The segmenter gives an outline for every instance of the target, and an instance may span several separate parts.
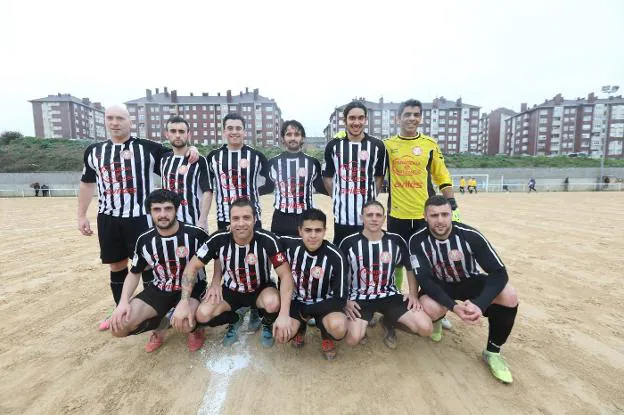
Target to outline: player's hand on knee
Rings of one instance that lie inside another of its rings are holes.
[[[90,222],[89,221],[86,217],[83,217],[78,219],[78,228],[81,233],[86,236],[89,236],[93,234],[93,232],[90,226]]]
[[[206,295],[203,301],[213,305],[219,304],[224,301],[223,300],[222,293],[222,289],[220,285],[218,286],[213,286],[211,285],[207,291]]]
[[[188,300],[180,300],[175,309],[174,313],[172,317],[171,322],[174,328],[179,331],[187,331],[195,326],[195,317],[192,311]]]
[[[348,319],[352,320],[356,320],[357,318],[361,318],[361,314],[360,312],[361,308],[357,302],[356,301],[348,300],[346,305],[344,309],[345,314],[346,314]]]
[[[292,337],[291,332],[290,317],[286,315],[279,315],[275,322],[273,324],[273,336],[279,343],[283,344],[287,342]]]
[[[422,305],[416,296],[409,294],[404,294],[403,297],[403,301],[407,301],[408,302],[407,306],[408,310],[415,311],[413,312],[421,311],[422,309]]]
[[[465,307],[465,311],[469,320],[474,323],[476,323],[482,316],[482,312],[480,308],[469,300],[466,300],[464,303]]]
[[[125,325],[130,319],[130,312],[131,308],[128,302],[124,301],[119,303],[113,312],[111,316],[111,327],[112,331],[117,332],[121,331]]]

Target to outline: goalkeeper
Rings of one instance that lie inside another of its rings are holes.
[[[389,163],[388,173],[389,177],[388,218],[387,231],[399,234],[407,242],[415,232],[427,227],[424,217],[424,206],[427,199],[436,194],[435,183],[443,195],[449,202],[453,210],[453,221],[459,221],[459,213],[453,191],[452,180],[445,164],[443,155],[435,139],[418,132],[418,127],[422,120],[422,104],[419,100],[410,99],[400,104],[398,111],[400,119],[400,134],[389,138],[384,141],[387,150]],[[395,274],[397,287],[401,288],[404,270],[400,267]],[[450,328],[450,322],[444,320],[443,324],[445,328]]]

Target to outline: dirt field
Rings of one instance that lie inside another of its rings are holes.
[[[369,344],[352,349],[340,343],[336,361],[323,361],[318,330],[308,330],[307,345],[299,352],[286,345],[262,351],[258,336],[243,336],[240,343],[226,350],[220,345],[223,329],[210,330],[204,349],[190,355],[183,337],[170,332],[163,348],[150,355],[142,351],[148,335],[118,340],[95,329],[112,305],[107,268],[98,262],[97,236],[81,237],[75,225],[76,198],[0,199],[0,249],[3,253],[0,268],[2,287],[0,291],[0,413],[133,413],[319,414],[488,413],[624,413],[624,214],[624,193],[524,193],[467,195],[459,199],[464,221],[479,228],[498,250],[521,297],[517,323],[504,351],[514,376],[514,385],[501,385],[491,376],[479,357],[487,337],[487,320],[477,327],[468,327],[452,316],[454,327],[439,344],[398,332],[399,349],[392,351],[383,346],[381,328],[371,329]],[[269,199],[265,199],[264,226],[270,225]],[[89,213],[95,225],[94,202]],[[329,212],[328,198],[320,203]]]

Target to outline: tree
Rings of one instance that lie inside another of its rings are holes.
[[[16,131],[4,131],[0,136],[0,143],[3,144],[7,144],[16,139],[23,138],[24,136],[20,132]]]

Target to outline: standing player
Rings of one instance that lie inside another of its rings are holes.
[[[536,187],[535,189],[536,184],[536,180],[534,178],[530,178],[529,182],[528,183],[528,192],[534,191],[537,192]]]
[[[461,194],[465,194],[466,182],[465,178],[462,176],[460,177],[459,186],[459,190]]]
[[[192,291],[185,294],[182,290],[181,277],[187,264],[209,236],[201,229],[177,220],[176,213],[180,205],[180,198],[176,193],[161,189],[153,192],[146,198],[145,209],[149,211],[155,227],[144,233],[138,238],[130,272],[124,283],[120,302],[111,316],[111,326],[113,337],[124,337],[131,334],[137,334],[156,329],[168,311],[182,300],[187,301],[191,310],[195,311],[199,304],[200,297],[206,288],[205,275],[202,268],[192,275],[193,279],[200,277],[200,282],[195,285]],[[183,331],[188,334],[187,344],[190,351],[195,351],[202,347],[205,338],[203,330],[197,330],[191,333],[193,326],[186,326]],[[138,285],[140,274],[146,267],[153,270],[154,279],[146,285],[143,291],[131,298]]]
[[[245,144],[245,119],[237,113],[230,113],[223,118],[223,130],[227,143],[218,149],[212,151],[206,156],[214,195],[218,230],[226,230],[230,224],[230,209],[233,202],[238,199],[245,199],[250,201],[257,216],[255,223],[256,229],[262,229],[261,216],[260,195],[271,192],[268,161],[262,153]],[[254,332],[260,329],[261,323],[259,315],[256,309],[252,307],[248,326],[249,330]],[[259,187],[259,178],[264,178],[264,184]],[[215,276],[219,273],[219,269],[215,266]]]
[[[281,135],[286,152],[269,159],[270,177],[274,186],[274,212],[272,220],[271,231],[277,235],[298,236],[299,215],[309,209],[314,207],[313,194],[313,187],[317,193],[327,194],[321,175],[321,167],[319,161],[301,151],[305,137],[304,127],[297,120],[288,120],[282,125]]]
[[[442,329],[438,320],[450,309],[464,321],[473,325],[483,316],[487,316],[489,321],[489,333],[486,349],[483,353],[483,357],[495,377],[506,383],[512,383],[512,376],[505,361],[499,353],[511,332],[517,312],[518,302],[516,290],[509,284],[506,268],[488,240],[477,230],[465,224],[451,222],[451,206],[447,199],[440,196],[434,196],[425,203],[425,216],[428,227],[413,235],[409,243],[412,267],[422,288],[420,300],[425,311],[435,322],[431,339],[439,342],[442,337]],[[483,274],[480,269],[488,274]]]
[[[400,103],[398,111],[400,119],[400,134],[384,141],[388,153],[389,163],[388,232],[399,234],[406,242],[415,232],[427,226],[424,220],[424,204],[429,197],[436,194],[435,185],[450,202],[456,214],[454,219],[459,220],[459,214],[453,190],[452,181],[444,160],[441,150],[434,139],[419,132],[418,127],[422,120],[422,105],[420,101],[413,99]],[[402,268],[397,271],[397,287],[401,288],[403,281],[403,272]],[[444,319],[445,328],[451,329],[451,324],[448,320]]]
[[[383,231],[382,226],[385,220],[385,212],[383,206],[377,201],[371,200],[364,205],[362,212],[364,228],[361,232],[348,236],[342,241],[340,248],[346,256],[350,267],[351,282],[349,299],[344,310],[349,320],[346,342],[350,345],[356,345],[365,338],[367,326],[375,312],[384,314],[383,325],[385,333],[384,344],[391,349],[398,347],[394,328],[398,323],[408,331],[423,336],[430,336],[432,328],[431,320],[423,310],[417,298],[418,287],[410,266],[407,245],[400,235]],[[409,294],[401,296],[401,291],[396,287],[394,273],[397,266],[404,266],[408,271]]]
[[[187,155],[190,137],[189,124],[185,119],[179,116],[173,116],[167,121],[165,135],[173,149],[173,153],[169,153],[162,158],[160,165],[162,188],[174,191],[181,196],[181,204],[177,215],[179,221],[198,226],[208,232],[207,219],[212,197],[212,192],[206,159],[201,156],[197,163],[190,164]]]
[[[98,191],[98,211],[97,222],[101,261],[110,266],[110,285],[115,303],[119,304],[123,286],[128,270],[128,258],[132,256],[138,236],[151,227],[150,219],[144,204],[146,199],[153,187],[151,176],[153,172],[158,173],[161,157],[170,150],[153,141],[135,138],[130,135],[131,123],[128,111],[120,106],[112,106],[105,111],[105,124],[111,138],[106,141],[93,144],[87,147],[84,154],[84,166],[79,191],[77,216],[79,232],[89,237],[93,232],[86,214],[96,186]],[[199,156],[196,147],[190,147],[190,162],[195,163]],[[109,326],[109,317],[99,324],[99,330],[107,330]],[[151,271],[143,275],[144,285],[152,279]]]
[[[223,342],[227,347],[238,340],[238,330],[243,320],[236,311],[243,307],[255,306],[263,313],[261,342],[264,347],[272,347],[275,335],[280,342],[285,342],[291,337],[290,330],[289,311],[293,287],[291,271],[277,237],[271,233],[260,229],[254,229],[256,215],[250,200],[238,199],[231,204],[230,214],[231,220],[230,231],[219,231],[213,234],[199,250],[186,269],[190,278],[205,264],[214,258],[223,272],[223,285],[220,277],[213,278],[204,300],[198,308],[194,318],[193,313],[180,311],[191,322],[195,317],[198,323],[212,327],[230,323]],[[271,279],[271,268],[275,269],[281,284],[279,293]]]
[[[341,251],[324,239],[326,228],[326,216],[322,211],[313,208],[303,212],[298,228],[300,238],[285,236],[281,238],[285,248],[287,259],[290,264],[295,285],[290,311],[291,333],[296,333],[292,340],[293,347],[303,347],[307,320],[314,318],[321,332],[323,353],[328,360],[334,359],[336,354],[335,342],[345,337],[347,329],[346,315],[342,312],[346,303],[348,291],[348,275],[347,262]]]
[[[335,138],[326,145],[325,152],[325,169],[323,173],[325,186],[328,194],[332,195],[334,220],[334,235],[333,244],[338,245],[347,236],[362,229],[362,220],[360,214],[363,205],[370,200],[375,200],[382,185],[386,169],[386,152],[382,141],[365,133],[365,127],[367,123],[367,108],[362,102],[354,101],[346,105],[343,111],[347,134],[346,139]]]

